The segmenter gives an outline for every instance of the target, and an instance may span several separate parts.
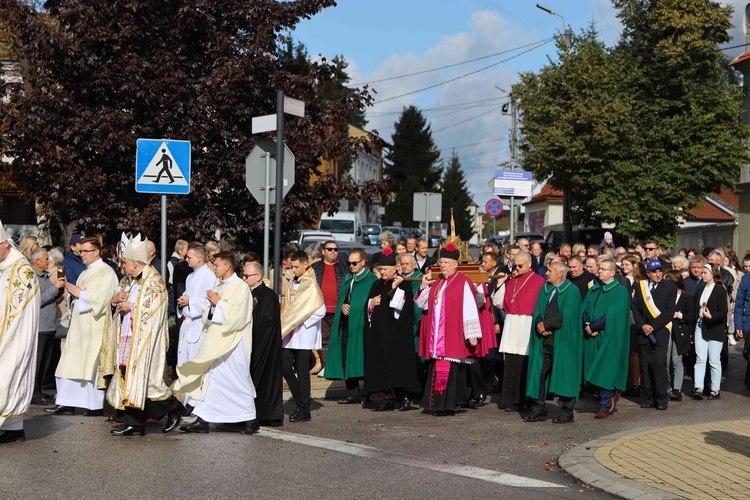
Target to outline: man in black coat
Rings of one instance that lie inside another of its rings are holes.
[[[596,276],[584,268],[584,264],[580,257],[576,256],[571,256],[568,260],[568,280],[576,286],[579,290],[581,295],[581,299],[584,300],[589,288]]]
[[[677,287],[674,283],[662,279],[663,275],[662,262],[655,258],[649,260],[646,265],[648,280],[643,280],[635,287],[632,302],[632,310],[636,328],[640,362],[641,378],[646,399],[641,408],[655,407],[659,410],[666,410],[668,401],[667,387],[668,383],[666,360],[670,336],[670,331],[667,327],[673,319],[676,306]]]
[[[251,377],[256,391],[255,404],[259,426],[283,426],[283,403],[281,325],[279,303],[277,295],[263,283],[263,268],[254,255],[243,258],[243,279],[250,288],[253,298],[252,350],[250,368]]]

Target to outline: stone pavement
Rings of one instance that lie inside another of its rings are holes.
[[[563,454],[558,461],[561,468],[584,483],[624,498],[654,499],[679,498],[750,498],[750,479],[746,472],[750,467],[750,420],[732,420],[690,425],[671,426],[636,432],[629,431],[600,438],[576,447]]]

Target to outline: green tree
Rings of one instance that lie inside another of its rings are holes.
[[[306,117],[285,120],[284,140],[296,156],[296,183],[281,206],[283,223],[310,223],[324,210],[337,209],[338,199],[377,196],[385,189],[376,183],[357,185],[324,175],[311,185],[310,181],[322,158],[336,158],[356,152],[348,137],[327,133],[341,123],[348,123],[352,111],[372,101],[367,91],[353,91],[348,100],[319,98],[319,86],[336,78],[336,66],[323,62],[310,62],[283,34],[301,20],[335,4],[334,0],[254,1],[228,0],[218,3],[189,0],[174,2],[70,0],[48,0],[43,14],[23,0],[10,0],[0,5],[0,14],[13,32],[13,51],[20,62],[23,84],[6,84],[10,99],[2,107],[8,129],[3,137],[3,152],[14,158],[10,169],[12,178],[42,204],[48,220],[61,227],[76,225],[87,232],[137,230],[158,235],[160,196],[134,193],[134,159],[136,138],[190,139],[192,146],[192,182],[190,195],[168,197],[169,233],[172,238],[213,237],[217,229],[242,247],[251,234],[262,229],[263,209],[246,190],[244,158],[261,135],[252,135],[251,118],[274,112],[277,89],[306,102]]]
[[[413,105],[404,109],[395,125],[395,131],[391,137],[392,144],[384,165],[384,173],[397,188],[397,192],[392,194],[386,204],[386,216],[389,223],[400,221],[403,226],[410,226],[413,219],[413,192],[439,192],[442,172],[440,154],[431,135],[431,130],[420,110]]]
[[[614,0],[625,30],[617,48],[607,49],[597,39],[595,29],[589,28],[576,37],[570,53],[559,47],[559,62],[551,62],[538,73],[524,73],[514,89],[522,114],[522,163],[540,179],[548,178],[552,185],[571,193],[577,221],[584,224],[615,223],[620,233],[641,237],[654,237],[665,243],[674,242],[680,217],[684,217],[683,210],[695,207],[705,195],[734,184],[740,166],[748,160],[743,142],[748,130],[740,124],[741,91],[717,45],[727,42],[731,9],[703,0],[646,2],[635,0]]]
[[[473,202],[458,155],[454,151],[452,154],[445,172],[441,183],[442,193],[442,210],[445,220],[449,219],[452,208],[456,232],[462,241],[467,241],[474,235],[474,217],[472,217],[470,207]]]

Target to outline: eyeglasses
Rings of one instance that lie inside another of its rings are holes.
[[[95,249],[80,249],[79,252],[82,253],[88,253],[98,251]]]
[[[644,247],[646,251],[654,251],[658,248],[654,247]]]
[[[325,248],[326,251],[333,252],[337,252],[338,250],[339,249],[335,247],[333,248]]]
[[[351,267],[352,267],[363,261],[365,259],[359,259],[361,260],[353,261],[348,261],[348,265]]]
[[[250,274],[243,274],[243,278],[248,278],[253,276],[257,276],[260,274],[258,273],[254,273]]]

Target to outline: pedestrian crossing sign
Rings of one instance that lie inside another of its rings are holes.
[[[188,194],[190,190],[191,158],[191,146],[189,141],[158,139],[138,139],[136,154],[136,192],[141,193],[164,194]]]

